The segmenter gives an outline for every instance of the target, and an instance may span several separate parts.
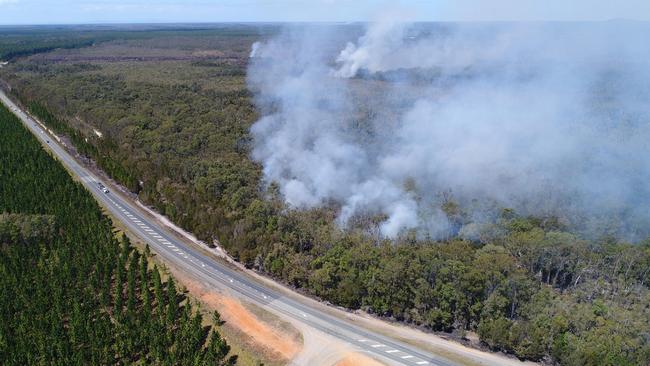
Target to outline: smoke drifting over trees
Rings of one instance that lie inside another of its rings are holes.
[[[359,38],[355,26],[294,26],[272,39],[254,46],[248,78],[262,116],[252,129],[254,140],[253,157],[263,164],[266,182],[277,182],[288,205],[304,209],[334,202],[340,205],[339,220],[343,226],[355,215],[382,215],[381,233],[391,238],[410,228],[422,236],[475,235],[482,225],[495,219],[503,208],[512,208],[521,214],[558,217],[562,223],[587,233],[620,235],[632,240],[647,237],[650,220],[650,67],[650,47],[644,39],[649,29],[644,23],[450,24],[383,23],[370,24]],[[450,201],[456,209],[448,211]]]

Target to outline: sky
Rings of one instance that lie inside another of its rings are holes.
[[[650,1],[646,0],[428,0],[404,0],[398,1],[372,0],[153,0],[0,0],[0,24],[54,24],[206,22],[307,21],[371,21],[386,14],[398,14],[404,19],[415,21],[573,21],[610,20],[615,19],[650,20]]]

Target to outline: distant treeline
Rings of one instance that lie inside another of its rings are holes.
[[[104,216],[94,198],[78,183],[74,182],[63,167],[44,151],[36,140],[6,108],[0,106],[0,244],[0,365],[156,364],[173,365],[234,365],[237,357],[229,355],[229,346],[216,330],[202,325],[202,317],[183,295],[177,291],[173,278],[163,282],[158,268],[148,266],[148,252],[143,255],[131,248],[128,238],[117,239],[108,218]],[[215,321],[220,323],[219,314],[214,313]]]
[[[40,42],[32,42],[10,45],[4,45],[0,46],[0,60],[12,60],[16,58],[49,51],[59,48],[70,49],[90,46],[96,43],[94,39],[85,40],[81,39],[77,40],[69,40],[66,39],[62,40],[56,40]]]
[[[104,26],[61,26],[55,27],[51,26],[17,27],[0,27],[0,61],[10,61],[22,57],[50,51],[56,49],[72,49],[92,46],[104,42],[115,40],[144,39],[162,37],[185,36],[204,37],[208,36],[237,37],[254,33],[271,32],[278,28],[270,25],[262,26],[251,26],[227,27],[217,24],[196,25],[198,26],[186,25],[167,26],[161,25],[137,25],[120,27]]]

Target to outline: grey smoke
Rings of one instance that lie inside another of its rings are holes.
[[[416,24],[385,22],[369,25],[360,37],[355,27],[294,26],[267,42],[256,44],[249,69],[249,82],[262,116],[252,128],[254,158],[263,164],[266,183],[277,182],[288,205],[305,209],[335,202],[340,205],[339,221],[343,227],[357,215],[384,214],[380,233],[393,238],[408,228],[435,238],[472,232],[477,226],[494,220],[501,208],[512,208],[522,215],[553,216],[586,232],[613,233],[634,240],[647,236],[650,230],[650,51],[647,40],[650,28],[644,23],[450,24]],[[451,218],[440,208],[449,198],[458,203],[464,212],[461,218]]]

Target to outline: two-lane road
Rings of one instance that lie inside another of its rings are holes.
[[[4,104],[14,112],[31,132],[48,147],[55,156],[75,175],[103,206],[107,207],[115,217],[150,246],[164,260],[192,274],[206,283],[220,288],[227,287],[249,301],[303,323],[309,327],[335,337],[384,362],[399,365],[436,365],[445,366],[455,364],[439,356],[434,355],[410,345],[355,325],[300,301],[300,296],[287,296],[281,291],[260,281],[244,271],[232,267],[208,256],[191,244],[180,239],[154,220],[150,219],[138,207],[123,196],[111,192],[105,193],[99,186],[102,180],[76,161],[42,125],[16,106],[1,90],[0,98]]]

